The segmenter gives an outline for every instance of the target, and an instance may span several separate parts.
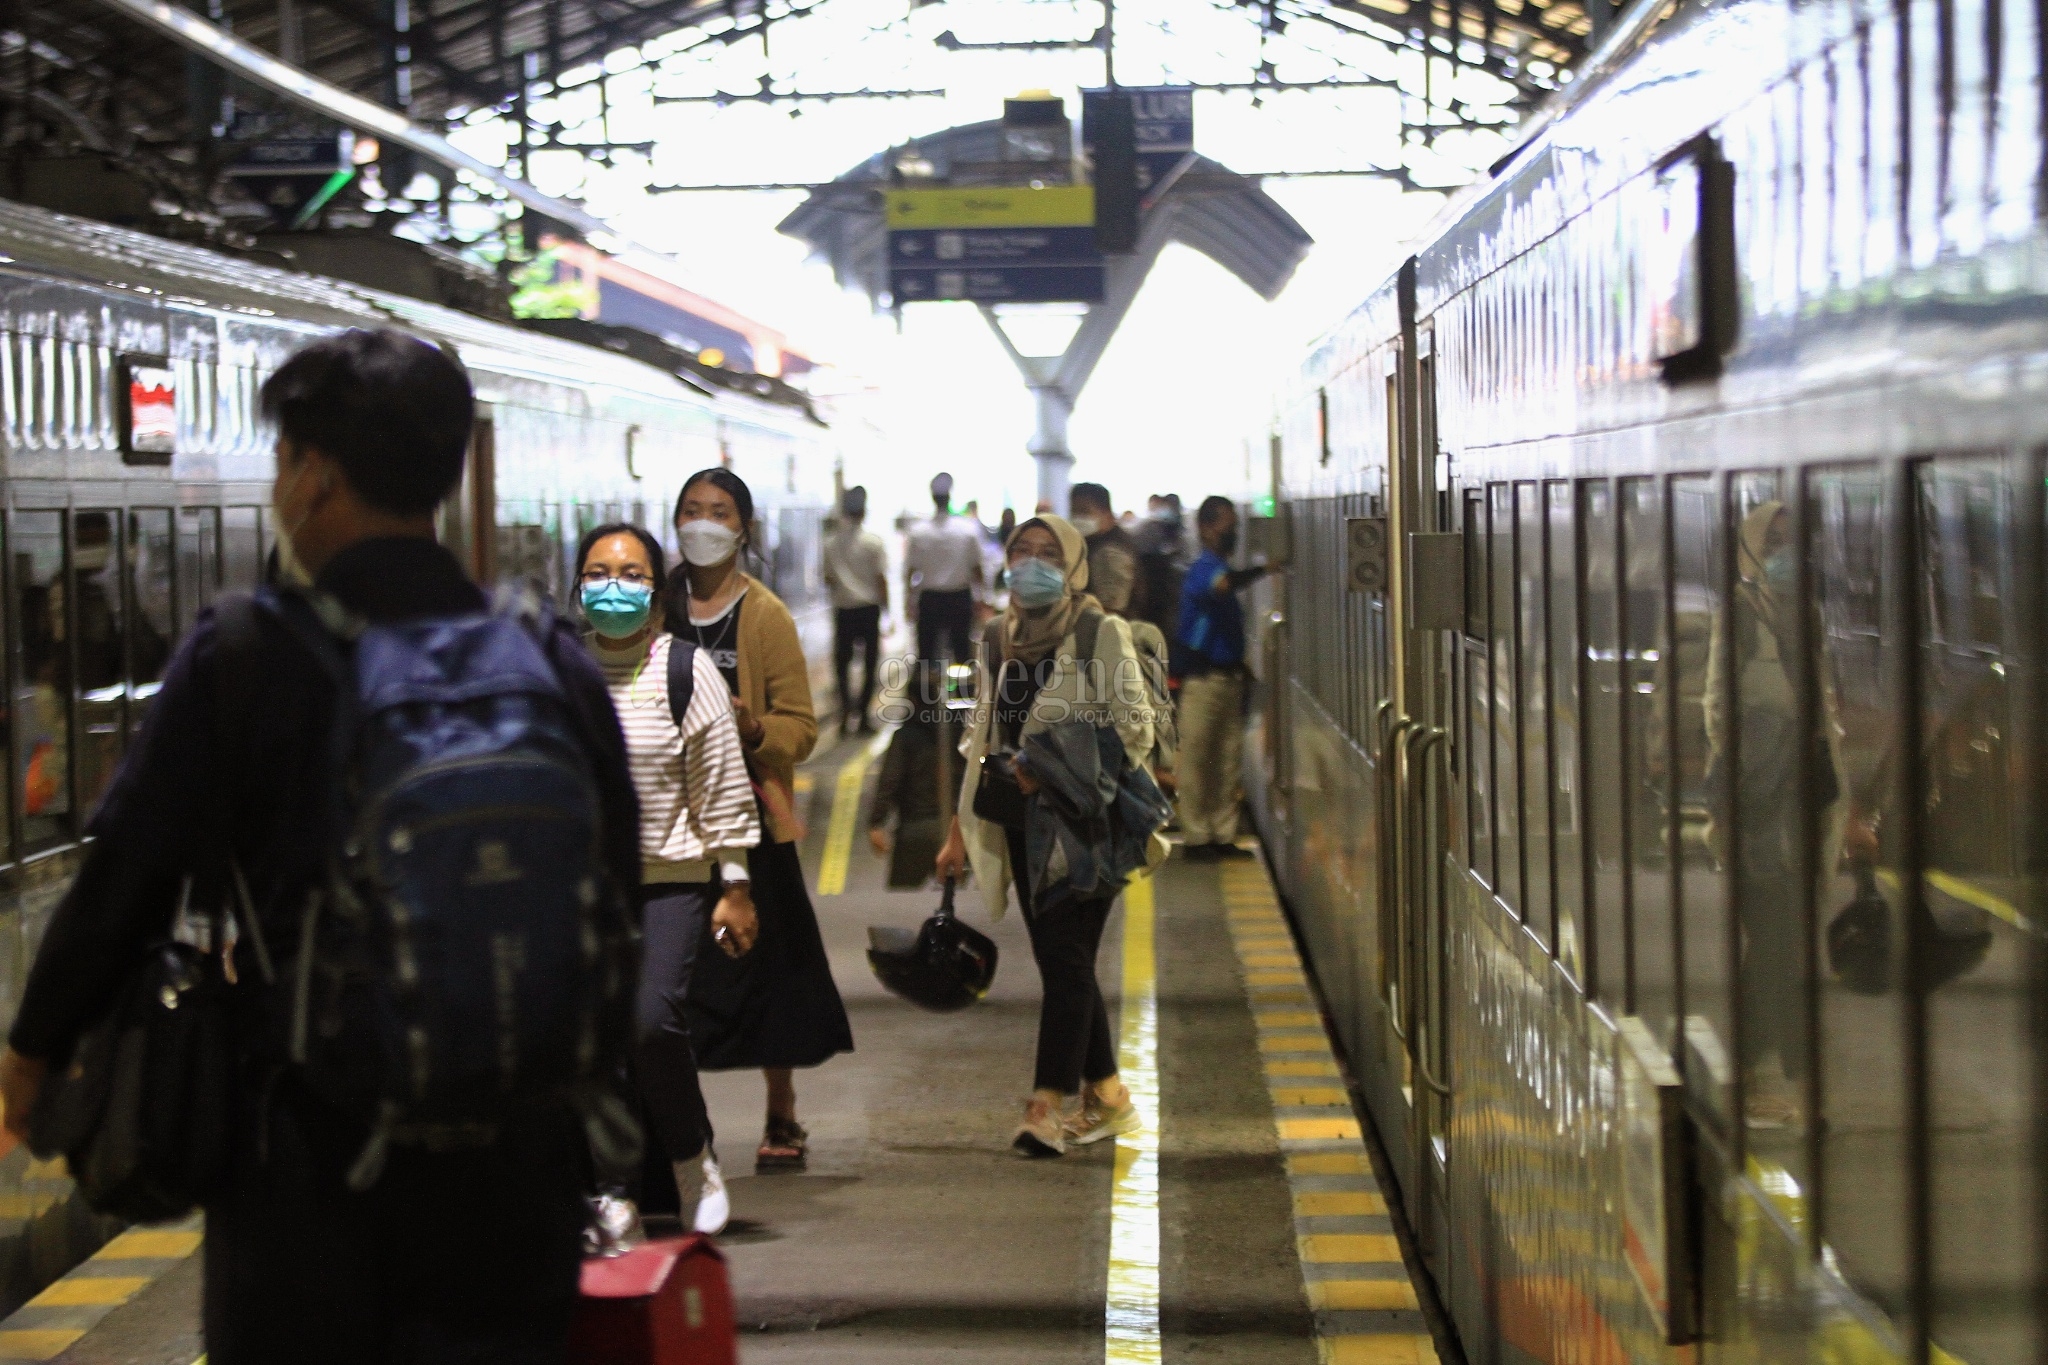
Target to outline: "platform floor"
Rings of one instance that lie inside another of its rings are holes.
[[[959,1015],[926,1015],[882,992],[863,959],[869,923],[917,924],[937,896],[883,890],[883,864],[866,846],[858,769],[873,769],[870,746],[845,743],[807,767],[811,821],[804,856],[837,978],[852,1016],[857,1052],[798,1077],[800,1115],[813,1136],[808,1173],[754,1177],[750,1165],[764,1098],[757,1074],[706,1077],[731,1181],[736,1220],[724,1238],[740,1310],[745,1361],[857,1365],[967,1359],[992,1365],[1213,1360],[1242,1365],[1313,1365],[1316,1361],[1433,1365],[1436,1358],[1352,1113],[1260,863],[1188,864],[1175,857],[1121,906],[1106,936],[1101,979],[1123,1002],[1126,1075],[1141,1081],[1149,1042],[1160,1100],[1150,1141],[1104,1143],[1057,1161],[1023,1162],[1007,1149],[1029,1080],[1039,990],[1021,920],[1013,912],[992,929],[1004,955],[996,986],[985,1004]],[[198,1257],[188,1258],[109,1306],[83,1334],[64,1281],[0,1327],[0,1359],[54,1359],[76,1365],[187,1365],[197,1358]]]

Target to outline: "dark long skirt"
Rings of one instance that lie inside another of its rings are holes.
[[[759,921],[759,936],[751,952],[735,960],[716,948],[700,950],[689,989],[689,1026],[700,1070],[811,1067],[853,1047],[850,1023],[833,978],[795,843],[764,844],[748,854],[753,898]]]

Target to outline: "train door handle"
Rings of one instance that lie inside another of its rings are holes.
[[[1428,846],[1430,824],[1427,809],[1417,809],[1413,820],[1414,838],[1402,848],[1405,861],[1412,845],[1415,862],[1415,887],[1435,909],[1442,896],[1430,896],[1434,855]],[[1413,790],[1421,801],[1429,796],[1430,755],[1449,738],[1444,727],[1418,727],[1404,742],[1404,748],[1410,748],[1409,767],[1422,775]],[[1426,997],[1427,965],[1420,960],[1421,935],[1408,933],[1409,926],[1420,922],[1409,918],[1408,910],[1422,911],[1412,897],[1403,901],[1403,935],[1416,949],[1407,1001],[1409,1009],[1419,1011]],[[1411,1018],[1406,1039],[1415,1074],[1431,1092],[1448,1101],[1453,1091],[1437,1077],[1419,1042],[1422,1035]],[[1435,1042],[1435,1031],[1428,1036]]]

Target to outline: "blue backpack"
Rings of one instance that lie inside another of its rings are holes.
[[[392,1143],[444,1150],[490,1145],[507,1119],[567,1100],[589,1116],[617,1105],[613,1074],[629,1028],[635,934],[603,856],[603,821],[586,720],[549,657],[555,622],[532,594],[506,595],[486,614],[367,625],[324,596],[264,590],[253,599],[317,657],[336,686],[331,771],[342,775],[330,819],[326,875],[301,909],[296,960],[279,964],[288,996],[289,1056],[312,1092],[367,1121],[372,1135],[347,1177],[358,1191],[376,1183]]]

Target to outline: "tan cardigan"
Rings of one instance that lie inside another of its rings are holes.
[[[794,815],[794,770],[813,750],[818,734],[808,667],[793,617],[781,599],[756,578],[743,574],[748,587],[742,605],[736,649],[738,656],[738,698],[764,727],[760,743],[745,747],[750,775],[765,788],[770,840],[785,843],[801,836],[801,824]]]

